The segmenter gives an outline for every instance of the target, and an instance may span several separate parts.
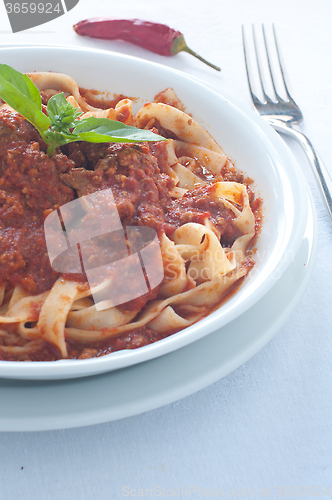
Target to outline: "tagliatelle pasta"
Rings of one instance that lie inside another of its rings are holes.
[[[250,187],[251,181],[237,171],[222,149],[204,128],[185,111],[172,88],[158,94],[156,102],[147,103],[134,115],[132,99],[123,96],[109,106],[105,101],[99,109],[89,103],[75,81],[69,76],[56,73],[32,73],[28,75],[39,89],[44,103],[57,92],[65,92],[67,100],[82,113],[80,119],[90,116],[107,118],[154,131],[166,137],[168,141],[142,144],[103,144],[73,143],[60,147],[52,158],[48,157],[38,133],[19,115],[5,106],[0,111],[0,264],[0,360],[55,360],[61,358],[86,358],[110,353],[117,350],[141,347],[161,339],[199,321],[221,304],[226,296],[248,273],[254,264],[250,247],[260,227],[262,201],[255,197]]]

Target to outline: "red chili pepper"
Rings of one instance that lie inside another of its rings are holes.
[[[163,24],[154,23],[135,19],[131,20],[117,19],[96,18],[82,21],[73,26],[76,33],[80,35],[110,40],[123,40],[137,45],[161,55],[168,56],[175,55],[181,51],[185,51],[191,54],[206,64],[219,71],[220,68],[208,62],[188,47],[181,32],[174,30]]]

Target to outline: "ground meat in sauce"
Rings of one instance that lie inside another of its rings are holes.
[[[7,287],[22,286],[31,293],[36,294],[49,290],[54,283],[58,275],[50,266],[45,241],[43,223],[45,216],[56,208],[74,199],[75,194],[73,190],[60,181],[60,174],[69,170],[74,164],[59,152],[50,159],[41,149],[41,145],[38,141],[38,136],[32,126],[18,114],[5,111],[0,113],[0,272],[1,280]]]
[[[111,188],[113,193],[119,215],[123,225],[138,225],[152,227],[160,234],[162,230],[168,233],[175,229],[169,228],[165,216],[166,207],[171,201],[169,191],[174,185],[172,180],[165,174],[160,171],[156,157],[151,154],[148,146],[142,145],[118,144],[102,145],[98,152],[97,146],[88,148],[84,144],[83,149],[89,165],[94,170],[82,170],[82,167],[70,171],[62,176],[62,180],[80,194],[87,195],[100,190]]]
[[[78,168],[72,169],[69,173],[62,176],[62,180],[77,191],[78,196],[89,194],[98,190],[112,188],[121,220],[124,225],[142,225],[154,228],[160,234],[161,230],[170,236],[176,228],[188,222],[204,223],[205,219],[209,217],[219,230],[222,237],[222,243],[227,246],[233,243],[240,233],[232,226],[233,212],[215,199],[213,195],[213,185],[209,185],[190,191],[181,199],[172,199],[169,192],[174,185],[172,180],[167,175],[166,147],[164,143],[154,143],[146,147],[120,144],[102,146],[76,143],[71,145],[67,149],[70,158],[80,158],[79,149],[84,157],[83,164],[94,170],[86,170],[78,160]],[[233,179],[235,174],[234,168]]]
[[[203,223],[208,216],[221,233],[221,243],[225,246],[230,246],[239,234],[232,224],[233,214],[213,197],[214,186],[209,184],[189,192],[181,199],[171,199],[170,192],[174,185],[168,174],[167,154],[165,143],[160,142],[145,144],[106,144],[72,143],[63,147],[50,159],[45,152],[45,145],[34,128],[18,114],[7,111],[0,111],[0,272],[1,282],[10,287],[20,285],[34,295],[50,289],[59,275],[51,268],[46,248],[43,225],[45,217],[55,209],[78,197],[108,188],[112,189],[118,212],[123,225],[147,226],[156,230],[159,236],[164,232],[170,236],[177,227],[187,222]],[[154,342],[174,333],[161,334],[144,327],[89,347],[67,342],[69,357],[82,359],[106,354],[121,349],[132,349]],[[245,183],[249,186],[250,181],[237,172],[231,163],[227,162],[218,179]],[[30,359],[36,361],[57,359],[57,354],[51,346],[42,342]],[[138,299],[121,305],[122,309],[140,308],[158,295],[158,287]],[[100,239],[90,255],[101,254],[109,247],[107,237]],[[261,202],[249,191],[253,210],[259,214]],[[85,279],[85,274],[63,276],[68,279]],[[0,359],[13,359],[0,348]],[[45,94],[43,98],[46,104],[48,98]],[[19,360],[28,359],[23,354]],[[97,209],[103,211],[102,203]]]
[[[234,214],[231,210],[227,208],[213,196],[215,187],[213,184],[203,186],[189,191],[180,199],[172,201],[167,211],[167,216],[169,223],[174,223],[177,227],[186,223],[193,222],[203,224],[206,218],[210,219],[220,233],[220,240],[223,246],[231,246],[240,233],[231,223],[234,218]]]

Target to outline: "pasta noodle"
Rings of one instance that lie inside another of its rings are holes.
[[[200,320],[221,304],[227,295],[248,273],[254,264],[250,249],[261,225],[261,199],[255,197],[250,187],[251,181],[236,170],[221,148],[205,129],[186,112],[172,89],[159,93],[155,102],[147,103],[134,115],[131,99],[122,96],[114,105],[97,108],[86,100],[77,84],[71,77],[57,73],[32,73],[28,75],[39,89],[44,101],[59,91],[65,92],[68,101],[83,113],[81,119],[90,116],[108,118],[141,128],[147,128],[169,139],[164,142],[136,145],[74,143],[60,148],[52,159],[47,158],[37,132],[16,113],[5,106],[0,111],[0,130],[7,130],[6,135],[0,135],[0,157],[4,166],[0,173],[0,344],[0,360],[55,360],[61,358],[85,358],[107,354],[119,349],[140,347],[168,336]]]

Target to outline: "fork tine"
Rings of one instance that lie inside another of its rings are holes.
[[[244,55],[245,65],[248,83],[249,91],[251,95],[252,100],[254,104],[255,105],[260,102],[260,101],[256,95],[254,94],[251,82],[247,53],[246,43],[244,29],[244,25],[242,25],[242,36]]]
[[[261,61],[258,50],[257,43],[256,33],[255,28],[253,23],[252,28],[254,47],[256,56],[258,72],[260,82],[263,95],[267,103],[268,102],[272,102],[272,101],[266,92],[261,69]]]
[[[264,42],[266,54],[269,70],[270,75],[272,84],[273,90],[275,94],[278,99],[281,99],[279,95],[278,94],[275,84],[274,76],[273,74],[271,62],[270,57],[270,53],[268,47],[266,35],[265,28],[264,24],[262,24],[262,29]],[[279,62],[280,64],[280,60],[279,58]]]
[[[286,81],[285,73],[283,67],[281,59],[281,57],[277,40],[274,22],[272,26],[274,38],[278,60],[282,78],[286,93],[287,98],[290,100],[292,100],[292,98],[290,94],[288,89],[288,85]],[[265,39],[265,35],[264,33],[264,37]]]

